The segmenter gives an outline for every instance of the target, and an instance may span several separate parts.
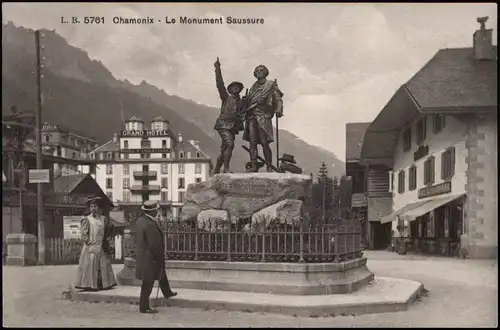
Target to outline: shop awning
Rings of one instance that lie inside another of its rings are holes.
[[[380,223],[382,224],[392,222],[396,220],[398,216],[406,212],[414,209],[426,203],[428,201],[420,201],[414,203],[408,204],[396,211],[392,213],[391,214],[381,218]]]
[[[463,196],[463,193],[458,195],[454,195],[446,197],[436,198],[426,201],[426,203],[422,205],[412,209],[400,214],[400,218],[407,221],[412,221],[421,216],[446,204],[455,200]]]

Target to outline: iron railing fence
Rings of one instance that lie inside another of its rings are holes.
[[[237,228],[228,228],[221,230],[202,230],[193,224],[178,222],[172,222],[164,225],[165,245],[165,255],[167,260],[202,260],[272,262],[304,262],[308,263],[321,262],[339,262],[362,257],[361,232],[361,225],[357,222],[332,225],[317,225],[299,229],[285,226],[277,226],[272,229],[261,232],[255,231],[246,232]]]

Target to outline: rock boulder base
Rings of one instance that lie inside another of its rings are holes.
[[[181,212],[181,221],[195,221],[201,211],[213,209],[226,210],[229,214],[230,220],[234,223],[241,219],[249,218],[255,213],[267,207],[287,199],[304,201],[310,194],[311,184],[311,176],[288,173],[227,173],[214,175],[204,182],[189,185],[186,195],[186,199]]]

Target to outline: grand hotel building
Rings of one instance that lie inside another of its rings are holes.
[[[139,207],[145,200],[154,200],[160,202],[163,216],[176,218],[184,201],[186,190],[189,184],[204,181],[209,177],[212,164],[209,156],[200,149],[198,141],[190,140],[185,140],[180,132],[176,136],[169,128],[169,122],[160,117],[154,118],[148,129],[140,118],[132,117],[125,123],[125,129],[115,134],[111,140],[91,152],[90,159],[95,165],[91,171],[100,186],[114,203],[123,206],[134,206]]]

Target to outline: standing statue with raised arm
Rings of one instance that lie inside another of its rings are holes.
[[[224,173],[228,173],[230,170],[230,162],[234,147],[235,136],[243,129],[242,124],[241,110],[240,106],[241,104],[240,93],[244,87],[242,83],[236,81],[229,84],[226,90],[221,71],[221,65],[218,57],[217,60],[214,64],[215,68],[216,84],[222,102],[220,114],[213,129],[218,131],[222,141],[221,146],[221,152],[217,159],[217,162],[214,170],[214,174],[220,173],[222,165],[224,165]]]
[[[270,71],[263,65],[258,65],[254,71],[254,75],[257,80],[245,97],[245,102],[244,110],[246,122],[243,139],[250,143],[250,165],[249,172],[258,172],[258,165],[257,161],[258,155],[257,145],[262,145],[267,172],[273,172],[272,165],[272,152],[270,146],[274,139],[272,120],[275,114],[279,119],[283,114],[283,105],[282,98],[283,94],[280,90],[276,81],[267,80]]]

